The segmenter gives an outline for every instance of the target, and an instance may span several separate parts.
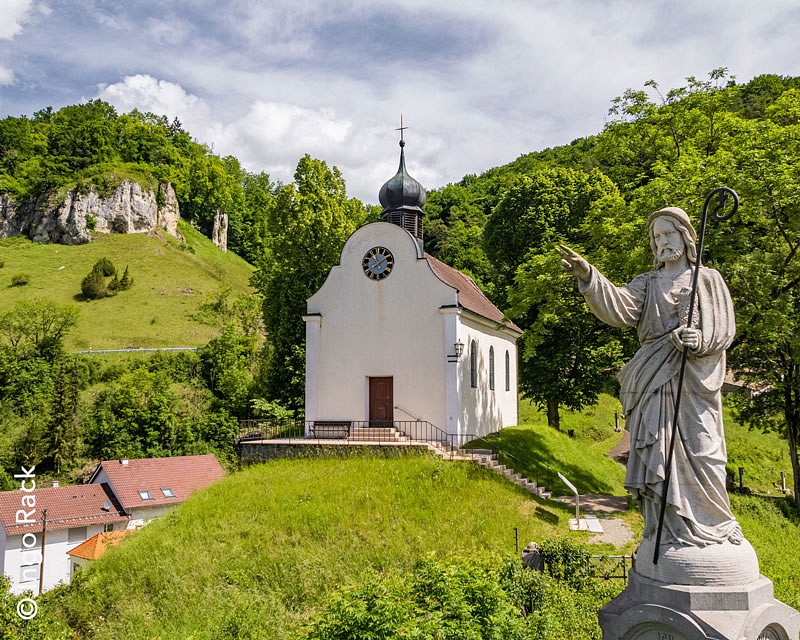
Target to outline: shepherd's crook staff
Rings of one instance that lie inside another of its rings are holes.
[[[703,208],[701,225],[698,238],[696,263],[693,271],[688,316],[686,327],[691,328],[693,320],[695,302],[706,226],[708,215],[708,208],[716,195],[717,201],[713,212],[715,220],[720,221],[728,220],[737,212],[739,204],[738,195],[731,189],[727,187],[720,187],[712,191],[707,195]],[[666,464],[665,478],[663,485],[653,560],[653,564],[657,564],[667,501],[667,496],[671,477],[675,440],[679,433],[678,428],[679,414],[684,377],[688,354],[688,348],[684,347],[682,353],[675,403],[671,436]],[[719,215],[724,210],[729,195],[733,198],[733,207],[731,212],[726,215]]]

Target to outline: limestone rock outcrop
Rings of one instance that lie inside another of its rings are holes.
[[[227,241],[229,217],[227,213],[222,213],[220,209],[218,209],[215,215],[211,239],[214,244],[225,253],[227,250]]]
[[[154,191],[143,189],[137,182],[123,181],[109,197],[103,197],[91,190],[87,193],[69,192],[63,202],[56,206],[36,204],[16,205],[6,194],[0,195],[0,237],[26,234],[34,241],[45,243],[56,243],[70,245],[90,243],[92,231],[103,233],[147,233],[162,230],[179,239],[183,239],[177,230],[179,215],[179,206],[174,190],[168,182],[159,186],[161,206]]]

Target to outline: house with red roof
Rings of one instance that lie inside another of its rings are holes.
[[[458,442],[518,424],[517,361],[517,340],[523,332],[492,303],[470,277],[424,252],[422,210],[426,197],[424,188],[406,172],[402,140],[398,173],[381,187],[382,220],[360,227],[345,242],[338,264],[332,267],[320,289],[307,300],[305,413],[309,434],[321,423],[365,423],[370,426],[402,425],[403,432],[425,429],[431,436],[441,435]]]
[[[213,454],[161,458],[112,460],[100,462],[88,483],[108,484],[116,499],[130,519],[129,527],[139,528],[152,519],[161,516],[174,506],[183,502],[193,493],[224,477],[225,472]]]
[[[16,593],[29,590],[35,593],[51,588],[60,582],[68,582],[70,573],[69,550],[95,534],[129,526],[129,518],[107,483],[73,486],[37,488],[34,477],[22,484],[29,489],[0,492],[0,570],[10,579],[12,591]]]
[[[214,455],[205,455],[151,459],[101,461],[87,485],[38,487],[34,468],[22,470],[15,478],[20,481],[20,490],[0,492],[0,571],[10,579],[12,592],[19,593],[30,590],[36,593],[49,589],[61,582],[68,583],[75,567],[70,553],[99,534],[136,529],[188,499],[191,494],[224,477],[225,473]]]

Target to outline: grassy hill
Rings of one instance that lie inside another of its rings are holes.
[[[84,572],[72,586],[47,594],[39,605],[56,619],[68,622],[79,638],[246,638],[293,639],[341,590],[362,585],[374,571],[387,576],[410,572],[416,561],[427,557],[480,556],[487,553],[514,554],[514,529],[518,527],[521,544],[558,537],[587,543],[588,533],[567,531],[572,510],[556,503],[534,499],[498,476],[468,463],[448,463],[426,456],[412,455],[394,459],[353,458],[280,461],[249,467],[192,498],[171,515],[150,525]],[[543,417],[524,407],[523,417],[534,424],[504,431],[492,440],[515,459],[540,460],[561,470],[583,490],[622,494],[622,467],[604,456],[622,435],[613,431],[616,399],[604,395],[598,405],[580,414],[564,412],[564,428],[574,430],[573,437],[546,427]],[[731,495],[732,508],[759,557],[761,572],[773,581],[777,598],[800,608],[800,562],[793,551],[800,547],[800,521],[787,498],[768,495],[771,462],[760,472],[745,475],[762,495]],[[779,468],[787,458],[786,443],[774,435],[748,431],[726,416],[730,457],[739,461],[759,451]],[[641,531],[641,518],[634,512],[624,515],[634,531]],[[598,553],[614,553],[609,544],[596,547]],[[599,637],[599,629],[576,637]],[[592,604],[584,614],[593,620]],[[634,547],[631,543],[621,550],[629,554]]]
[[[226,479],[192,498],[169,516],[151,524],[84,571],[72,586],[49,593],[39,604],[49,616],[69,623],[79,638],[190,638],[194,639],[259,638],[274,640],[302,637],[302,629],[340,590],[360,585],[375,572],[385,575],[408,572],[420,558],[514,553],[514,527],[519,528],[521,542],[568,537],[585,543],[588,533],[567,531],[567,521],[573,511],[555,503],[535,500],[500,477],[466,463],[446,463],[429,456],[411,455],[395,459],[356,458],[279,461],[253,466]],[[770,498],[733,495],[733,505],[747,536],[759,554],[762,572],[775,582],[776,596],[794,606],[800,605],[800,572],[793,552],[800,544],[800,522],[783,511],[788,502]],[[576,638],[599,637],[598,632]],[[594,610],[583,614],[593,619]]]
[[[248,280],[253,268],[232,252],[223,253],[193,227],[182,221],[178,228],[187,240],[183,243],[169,236],[97,234],[90,244],[75,246],[36,243],[21,237],[0,240],[0,315],[19,301],[46,297],[59,303],[77,305],[80,313],[78,324],[65,342],[68,350],[202,346],[219,330],[219,323],[212,314],[202,313],[201,306],[223,288],[229,287],[233,296],[250,292]],[[132,288],[113,297],[90,301],[82,300],[80,283],[98,259],[108,257],[121,272],[127,266],[134,281]],[[28,276],[28,285],[12,286],[13,277],[21,274]]]
[[[85,571],[78,581],[62,593],[53,593],[39,608],[67,618],[82,637],[111,638],[261,638],[275,640],[292,637],[335,591],[360,582],[367,572],[408,571],[420,558],[452,554],[515,553],[515,527],[519,528],[520,544],[549,537],[570,536],[586,541],[586,532],[568,532],[567,522],[572,510],[557,504],[538,501],[500,477],[468,463],[448,463],[429,456],[411,455],[396,459],[294,460],[253,466],[222,481],[188,501],[170,516],[148,526]]]

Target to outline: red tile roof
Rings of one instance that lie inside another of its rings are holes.
[[[38,532],[42,530],[42,518],[44,510],[47,509],[47,530],[72,528],[90,525],[129,521],[121,506],[107,484],[99,484],[35,489],[31,494],[19,490],[0,492],[0,521],[7,535],[17,535],[27,532]],[[34,524],[17,524],[16,517],[18,509],[25,511],[21,519],[36,519]],[[35,496],[35,507],[23,506],[21,500],[23,496]],[[34,513],[28,514],[34,508]]]
[[[132,508],[183,503],[193,492],[206,487],[225,476],[225,472],[213,454],[202,455],[145,459],[129,459],[125,464],[120,460],[102,461],[89,482],[94,482],[101,469],[105,471],[109,482],[124,508],[129,512]],[[148,491],[151,499],[143,499],[139,491]],[[165,495],[164,490],[172,490],[172,496]]]
[[[470,277],[455,269],[426,253],[425,256],[438,278],[458,291],[458,302],[461,307],[522,334],[521,329],[507,318],[483,293]]]
[[[108,547],[117,545],[121,542],[123,538],[131,534],[135,533],[135,529],[125,529],[125,530],[105,532],[96,534],[66,553],[69,555],[90,560],[96,560],[104,555]]]

